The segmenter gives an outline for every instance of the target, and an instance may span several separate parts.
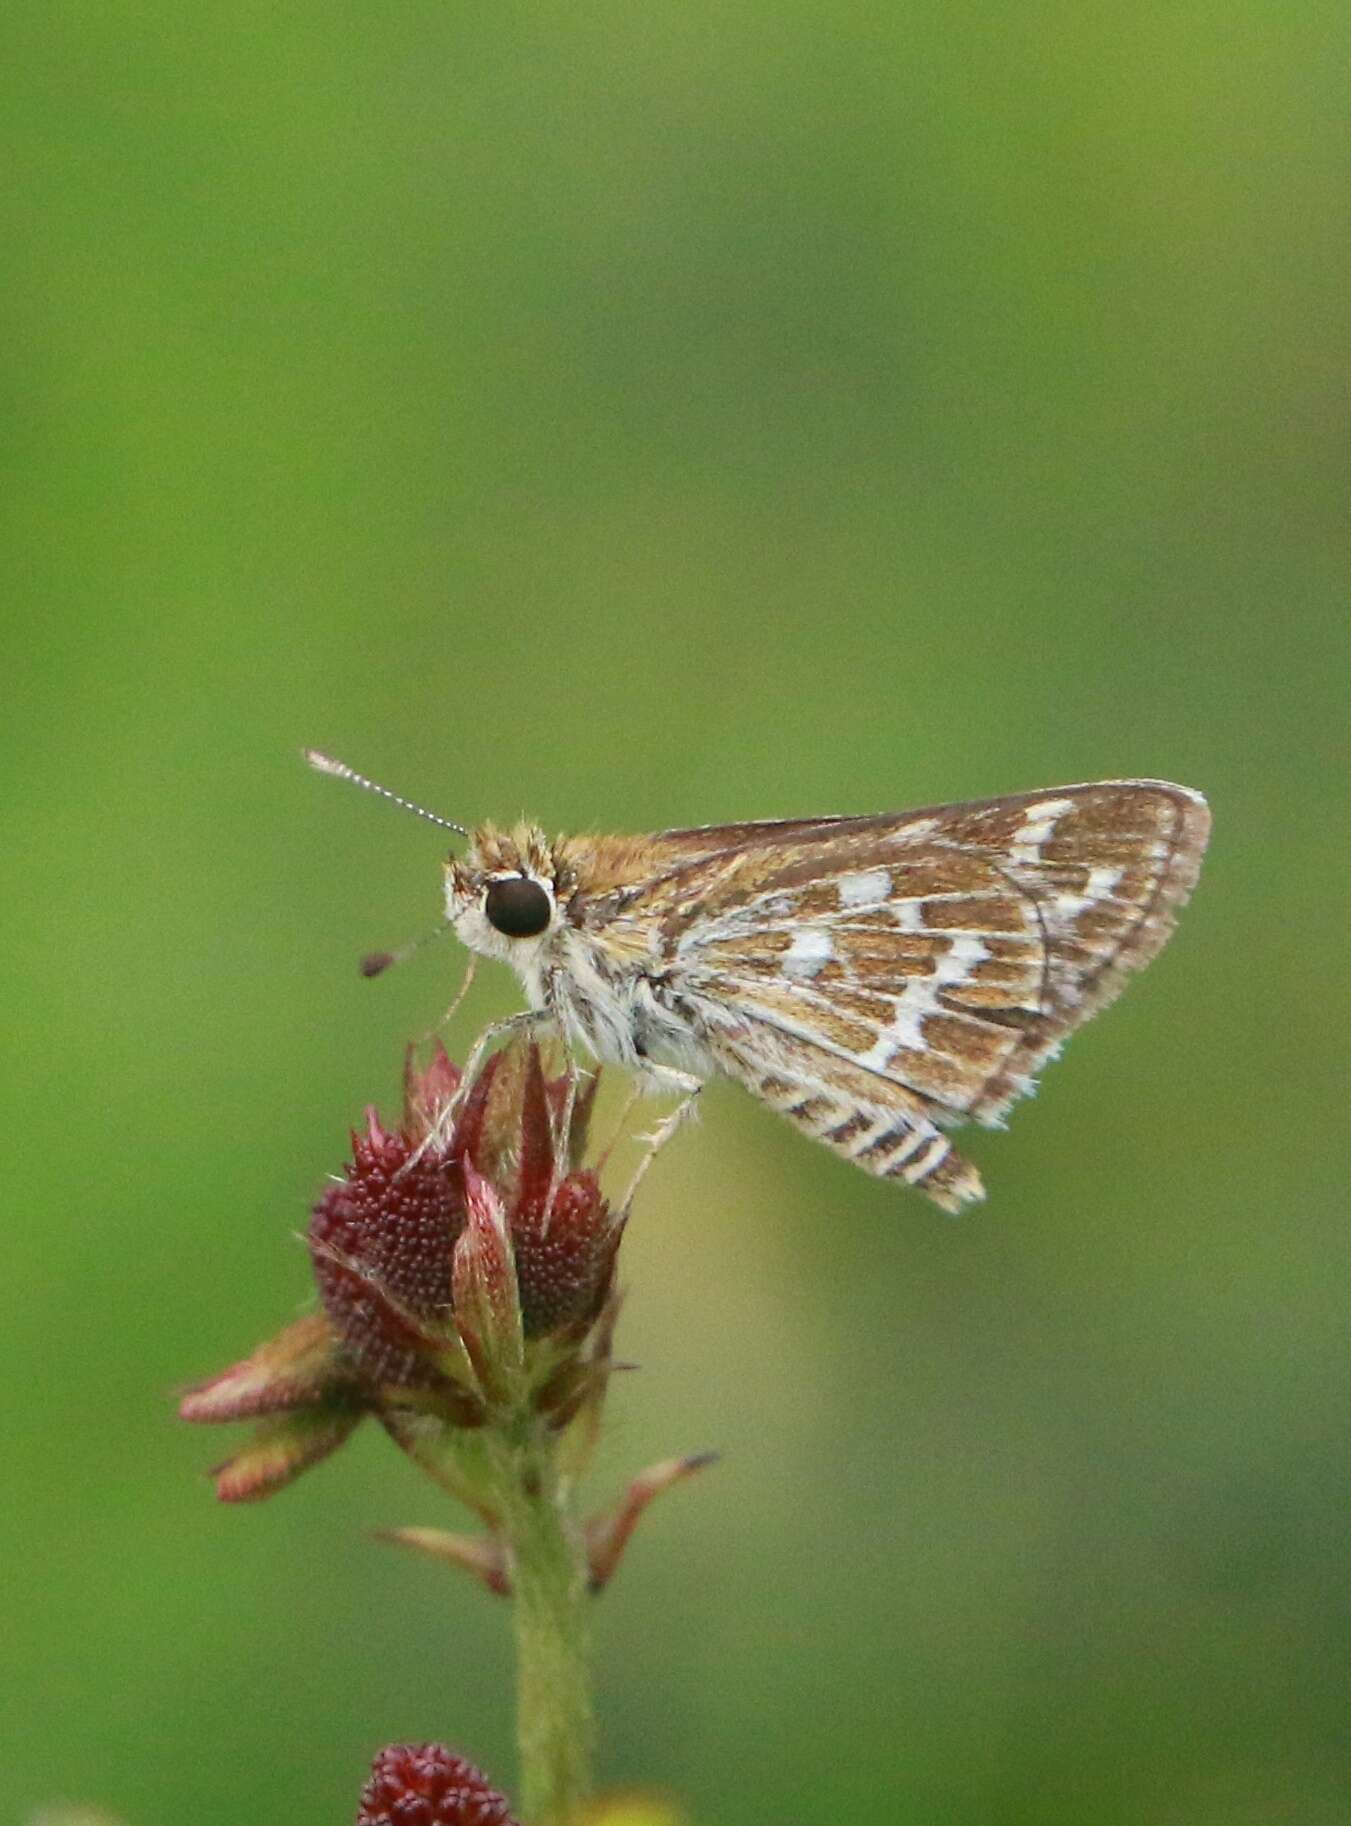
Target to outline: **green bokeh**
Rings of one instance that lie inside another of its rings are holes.
[[[222,1442],[171,1420],[173,1387],[236,1356],[302,1304],[307,1270],[292,1237],[364,1100],[392,1097],[401,1045],[448,1000],[456,962],[445,945],[371,986],[352,960],[435,919],[437,838],[300,769],[296,749],[315,741],[460,818],[532,810],[551,826],[617,828],[922,803],[1117,773],[1166,774],[1206,788],[1217,813],[1213,860],[1176,944],[1116,1011],[1081,1037],[1007,1135],[974,1139],[991,1203],[958,1224],[843,1167],[725,1087],[654,1175],[628,1250],[624,1349],[645,1367],[621,1389],[597,1494],[669,1451],[720,1446],[723,1466],[655,1511],[602,1613],[605,1775],[684,1794],[703,1826],[1331,1826],[1346,1819],[1351,1625],[1346,1084],[1348,757],[1348,18],[1343,4],[588,4],[233,7],[11,2],[3,17],[3,722],[7,1007],[0,1772],[11,1818],[59,1796],[101,1803],[135,1826],[292,1826],[349,1820],[369,1753],[391,1737],[444,1736],[510,1781],[509,1649],[500,1606],[370,1542],[376,1525],[446,1520],[441,1503],[374,1434],[262,1509],[217,1509],[199,1475]],[[456,1022],[457,1046],[514,995],[494,978]]]

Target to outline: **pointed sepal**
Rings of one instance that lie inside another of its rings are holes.
[[[719,1455],[714,1451],[661,1461],[636,1477],[617,1504],[594,1517],[586,1524],[585,1538],[592,1591],[601,1591],[613,1576],[636,1527],[644,1512],[656,1497],[716,1462]]]
[[[510,1596],[511,1584],[506,1555],[501,1542],[491,1535],[469,1535],[425,1527],[408,1526],[377,1531],[376,1538],[465,1572],[498,1596]]]
[[[342,1354],[337,1334],[325,1314],[316,1312],[294,1322],[239,1363],[189,1389],[179,1401],[179,1418],[196,1423],[228,1422],[324,1404],[335,1398],[355,1395],[357,1382]]]
[[[466,1159],[464,1163],[466,1225],[454,1251],[452,1272],[453,1308],[456,1327],[480,1384],[490,1402],[508,1406],[518,1399],[524,1375],[524,1336],[514,1255],[507,1230],[505,1208],[490,1182]]]
[[[260,1423],[246,1447],[210,1472],[220,1501],[232,1503],[258,1501],[270,1496],[337,1449],[363,1417],[360,1409],[321,1408],[271,1416]]]

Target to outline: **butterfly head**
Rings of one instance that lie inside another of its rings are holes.
[[[527,971],[548,947],[564,918],[559,901],[559,874],[552,846],[539,828],[522,824],[507,832],[487,824],[471,832],[466,854],[449,858],[445,866],[446,916],[461,941],[472,951],[511,964],[519,971]]]
[[[577,885],[577,868],[563,860],[566,844],[552,845],[539,827],[522,822],[507,832],[487,823],[472,830],[395,793],[321,750],[305,749],[305,759],[318,772],[346,780],[468,840],[464,856],[450,856],[444,865],[446,920],[471,951],[510,963],[528,984],[537,975],[565,917],[562,904]],[[395,952],[372,953],[362,964],[363,975],[374,976],[418,947],[416,943]]]

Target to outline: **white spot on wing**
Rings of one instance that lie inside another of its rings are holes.
[[[785,975],[796,980],[812,979],[834,955],[833,943],[829,933],[819,928],[804,927],[794,932],[791,945],[782,958],[782,968]]]
[[[1013,860],[1035,865],[1040,861],[1042,848],[1063,816],[1072,809],[1073,801],[1065,798],[1035,801],[1026,807],[1022,823],[1014,833],[1010,843],[1009,853]]]
[[[1089,900],[1098,900],[1111,894],[1120,880],[1123,869],[1117,866],[1095,865],[1090,869],[1085,891]]]
[[[949,982],[961,980],[976,965],[986,960],[990,954],[982,939],[969,933],[955,937],[948,952],[938,962],[934,975],[926,980],[933,982]]]
[[[991,955],[982,939],[972,934],[953,935],[948,951],[936,960],[932,974],[908,979],[898,1000],[895,1014],[866,1054],[861,1056],[860,1063],[873,1070],[885,1070],[896,1050],[928,1051],[928,1046],[923,1036],[923,1019],[939,1007],[938,994],[944,986],[965,980],[975,966]]]
[[[1056,896],[1051,909],[1053,923],[1062,928],[1073,923],[1084,910],[1112,897],[1112,891],[1120,880],[1123,871],[1119,866],[1097,865],[1090,868],[1085,886],[1081,893],[1060,892]]]
[[[878,868],[844,875],[839,878],[838,890],[841,907],[857,907],[867,905],[876,905],[887,900],[891,892],[891,876],[887,870]]]

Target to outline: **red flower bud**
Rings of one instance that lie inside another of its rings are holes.
[[[510,1221],[526,1338],[552,1333],[576,1325],[588,1326],[597,1316],[611,1284],[622,1224],[611,1217],[593,1172],[578,1171],[562,1181],[547,1216],[542,1208],[519,1210]]]
[[[362,1795],[355,1826],[515,1826],[506,1798],[490,1787],[480,1771],[439,1744],[415,1745],[390,1745],[377,1754]]]
[[[365,1135],[353,1135],[353,1154],[343,1182],[328,1187],[314,1210],[309,1235],[314,1272],[326,1310],[358,1367],[372,1382],[409,1387],[432,1387],[443,1379],[434,1364],[451,1305],[451,1254],[465,1221],[462,1179],[442,1150],[430,1146],[418,1157],[405,1132],[387,1132],[371,1109]]]

